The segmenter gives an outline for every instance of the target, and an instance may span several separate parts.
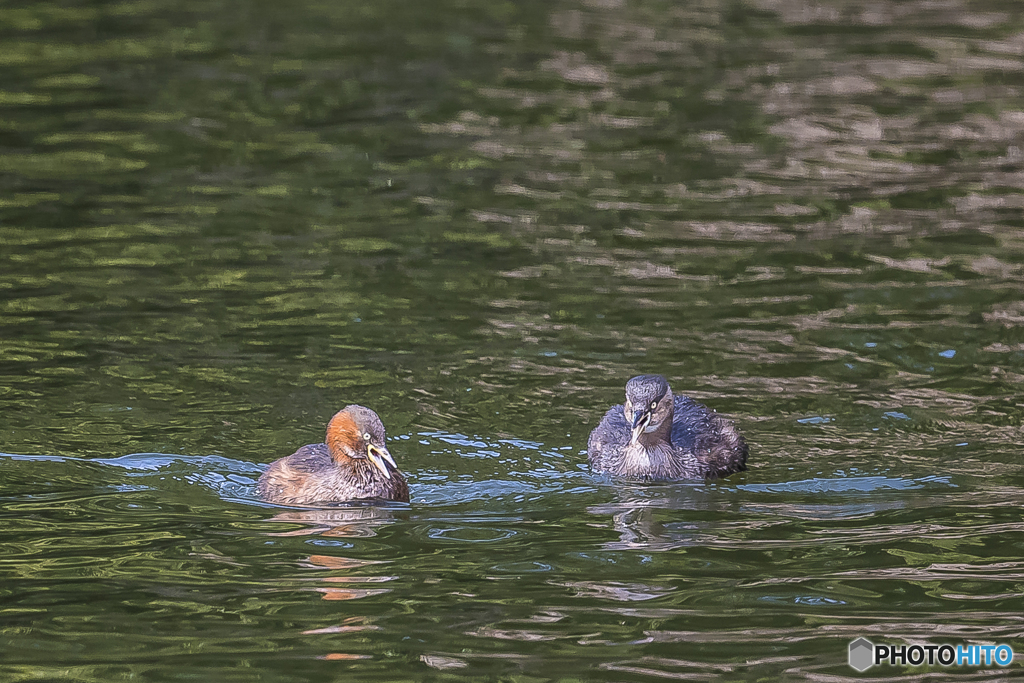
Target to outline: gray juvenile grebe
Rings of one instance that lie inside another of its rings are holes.
[[[612,407],[591,434],[588,443],[588,457],[593,471],[621,477],[643,480],[710,479],[725,477],[733,473],[746,470],[748,447],[732,423],[705,406],[685,396],[674,396],[666,379],[659,375],[641,375],[626,382],[626,404]]]

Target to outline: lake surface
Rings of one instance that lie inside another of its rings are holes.
[[[1019,675],[1024,641],[1024,472],[1024,26],[1018,0],[634,2],[125,2],[70,4],[39,0],[0,7],[0,679],[7,681],[576,681],[913,679],[925,669],[882,665],[859,676],[847,663],[847,644],[859,637],[887,644],[1010,644],[1019,655],[1011,667],[930,667],[932,677],[985,681]],[[751,444],[749,471],[718,482],[641,485],[596,478],[586,469],[586,437],[633,374],[665,373],[674,387],[732,418]],[[265,464],[323,436],[327,419],[349,402],[374,407],[388,428],[389,447],[411,482],[412,505],[301,510],[260,504],[253,485]]]

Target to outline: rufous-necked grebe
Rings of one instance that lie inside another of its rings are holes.
[[[258,482],[259,496],[269,502],[294,505],[310,505],[368,499],[409,502],[408,484],[385,445],[385,429],[378,415],[372,409],[350,404],[337,413],[328,424],[325,443],[304,445],[291,455],[271,463]]]

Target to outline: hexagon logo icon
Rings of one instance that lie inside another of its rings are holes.
[[[874,647],[872,643],[865,638],[861,637],[849,643],[848,663],[854,669],[859,672],[864,672],[873,665],[873,659]]]

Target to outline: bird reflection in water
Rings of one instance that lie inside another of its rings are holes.
[[[377,529],[394,521],[392,511],[386,508],[358,505],[354,506],[281,511],[267,521],[296,523],[303,526],[299,528],[280,532],[268,532],[268,536],[287,537],[316,535],[331,538],[365,538],[377,536]],[[300,562],[300,566],[307,569],[323,569],[342,570],[347,573],[321,577],[317,581],[330,584],[345,584],[345,587],[323,586],[315,588],[325,600],[350,600],[388,592],[387,588],[360,588],[352,584],[381,583],[393,580],[396,576],[376,576],[352,575],[346,572],[383,562],[325,555],[311,555]]]
[[[383,563],[379,561],[363,560],[337,556],[319,555],[310,555],[299,565],[305,568],[339,570],[345,572],[319,577],[315,581],[333,585],[327,586],[318,586],[313,589],[320,593],[323,600],[351,600],[390,592],[389,588],[364,588],[359,585],[387,583],[399,577],[391,575],[369,576],[363,574],[355,575],[348,573],[352,570]]]
[[[882,511],[905,508],[907,502],[896,492],[888,496],[851,489],[845,480],[783,483],[775,486],[780,494],[780,500],[765,499],[762,494],[775,492],[769,487],[743,485],[744,493],[754,491],[762,496],[759,501],[741,500],[720,490],[712,492],[700,485],[673,485],[644,487],[626,486],[617,491],[618,500],[587,507],[589,513],[600,516],[611,516],[612,528],[618,533],[619,539],[602,544],[603,548],[616,550],[636,548],[662,550],[698,546],[735,546],[742,543],[752,529],[765,524],[764,518],[771,515],[781,520],[827,521],[869,517]],[[798,493],[801,499],[793,500]]]
[[[384,575],[378,576],[354,575],[348,572],[381,562],[326,555],[310,555],[299,566],[309,569],[329,569],[337,571],[329,576],[317,577],[316,581],[333,585],[315,587],[314,590],[320,593],[322,600],[333,601],[347,601],[390,592],[388,588],[359,588],[359,584],[388,582],[398,577]],[[381,627],[371,623],[368,617],[349,617],[334,625],[301,631],[303,635],[347,634],[380,630]],[[329,652],[318,657],[318,659],[340,661],[371,659],[372,655],[341,652]]]
[[[602,548],[612,550],[632,549],[667,550],[682,547],[688,547],[704,543],[706,534],[702,529],[708,525],[695,522],[681,521],[678,511],[704,511],[729,507],[728,503],[721,501],[717,502],[702,493],[701,486],[673,485],[654,491],[648,489],[641,493],[629,487],[618,492],[619,500],[587,507],[588,513],[600,516],[611,516],[612,528],[618,533],[619,539],[602,544]],[[673,515],[669,520],[658,519],[666,515]]]
[[[393,512],[390,508],[368,505],[360,505],[356,504],[336,507],[285,510],[276,514],[267,521],[276,522],[291,522],[304,525],[300,528],[282,532],[268,532],[269,536],[296,536],[319,535],[340,538],[366,538],[376,536],[378,528],[395,522]]]
[[[322,554],[307,555],[297,566],[304,570],[317,570],[317,576],[298,579],[315,583],[310,589],[317,592],[323,601],[348,601],[388,593],[390,589],[379,585],[398,579],[395,575],[367,573],[367,568],[386,562]],[[318,535],[337,538],[366,537],[376,536],[376,528],[392,521],[390,513],[384,509],[369,507],[282,511],[273,517],[272,521],[302,523],[310,526],[290,531],[268,534],[274,536],[297,536]],[[338,624],[303,630],[302,635],[326,635],[349,634],[381,630],[381,626],[371,623],[371,617],[353,616],[344,619]],[[349,661],[373,658],[368,654],[335,651],[319,655],[318,659],[332,661]]]
[[[381,629],[380,627],[369,623],[367,617],[350,617],[343,620],[341,624],[320,628],[304,630],[301,634],[308,635],[347,634]],[[348,661],[366,659],[372,659],[372,655],[352,653],[332,652],[317,657],[317,659],[332,661]]]

